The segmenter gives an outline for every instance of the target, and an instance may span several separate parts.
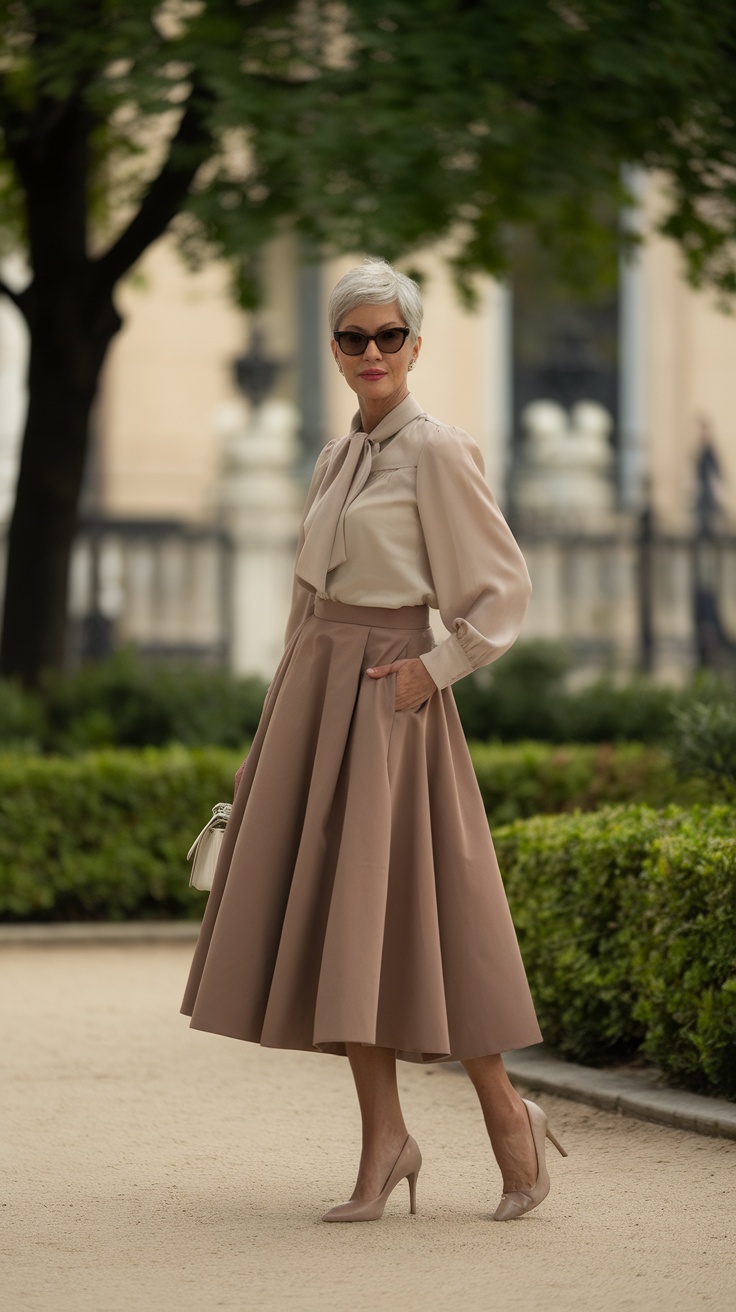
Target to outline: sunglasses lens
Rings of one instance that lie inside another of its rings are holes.
[[[368,340],[365,335],[355,332],[344,331],[340,335],[339,340],[339,344],[344,353],[350,355],[359,355],[363,353],[366,347]]]
[[[401,349],[404,343],[406,335],[401,329],[386,329],[377,334],[376,341],[380,351],[388,353],[396,353]]]

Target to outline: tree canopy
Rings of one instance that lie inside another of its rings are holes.
[[[116,281],[169,222],[193,262],[218,254],[232,260],[239,294],[246,303],[253,299],[253,255],[281,223],[293,222],[317,251],[372,249],[394,257],[449,232],[457,234],[457,271],[500,270],[506,264],[509,225],[531,223],[574,273],[597,252],[610,209],[600,198],[623,198],[620,169],[623,162],[666,171],[670,194],[661,227],[681,243],[691,277],[732,291],[736,285],[732,240],[736,231],[736,13],[728,0],[697,8],[687,0],[465,0],[382,0],[373,6],[342,0],[77,0],[71,12],[67,0],[4,0],[0,21],[1,121],[3,153],[0,228],[5,246],[25,237],[35,255],[29,223],[29,167],[58,122],[75,114],[83,120],[87,239],[107,283]]]
[[[456,265],[459,276],[478,268],[497,273],[508,263],[508,232],[515,224],[530,224],[574,278],[585,279],[610,247],[610,214],[628,198],[621,181],[624,164],[660,171],[668,180],[660,228],[681,243],[690,279],[732,292],[736,287],[733,239],[736,234],[736,11],[729,0],[716,0],[700,9],[685,0],[520,0],[509,6],[501,0],[384,0],[375,8],[357,4],[345,6],[346,52],[343,64],[308,80],[292,98],[272,82],[257,125],[259,179],[265,195],[288,196],[299,225],[317,245],[336,241],[342,249],[376,249],[394,255],[453,230],[458,236]]]

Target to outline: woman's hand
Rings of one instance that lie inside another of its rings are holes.
[[[400,660],[378,667],[369,668],[365,671],[371,678],[381,678],[395,672],[397,676],[395,710],[416,709],[436,691],[436,685],[423,662],[418,657]]]

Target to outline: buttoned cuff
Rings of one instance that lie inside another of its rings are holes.
[[[456,635],[452,634],[428,652],[420,654],[419,659],[423,662],[434,682],[440,690],[450,685],[462,677],[472,672],[474,668]]]

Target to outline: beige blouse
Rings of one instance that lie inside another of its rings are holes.
[[[482,452],[467,433],[429,417],[409,395],[368,436],[359,429],[360,415],[355,416],[350,435],[327,444],[317,459],[300,529],[291,611],[286,631],[287,645],[314,608],[315,595],[350,604],[393,608],[425,604],[438,610],[450,636],[420,657],[439,689],[500,657],[517,638],[532,589],[523,556],[485,481]]]

